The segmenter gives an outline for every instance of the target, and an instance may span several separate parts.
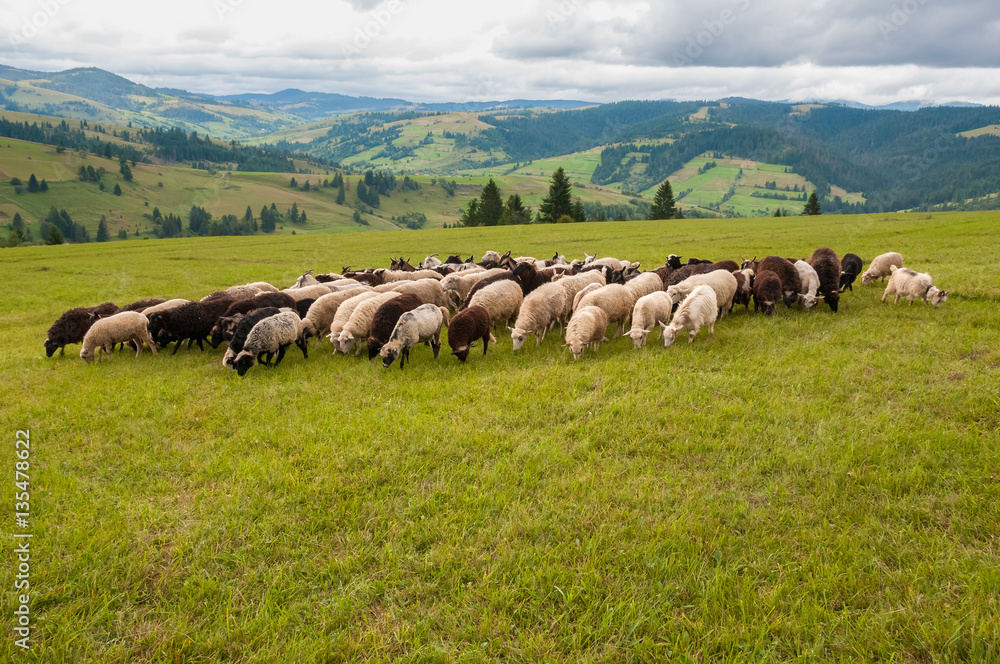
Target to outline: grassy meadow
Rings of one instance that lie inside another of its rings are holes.
[[[29,662],[784,662],[892,662],[997,661],[1000,657],[1000,446],[1000,267],[994,254],[998,212],[857,217],[695,220],[275,237],[229,237],[0,250],[0,344],[9,476],[13,474],[15,430],[31,429],[31,652],[13,646],[15,561],[10,537],[1,567],[0,659]],[[41,346],[49,325],[68,307],[157,296],[198,298],[222,286],[256,280],[287,286],[305,270],[388,264],[389,257],[513,250],[513,255],[612,255],[658,266],[669,253],[719,260],[757,255],[805,256],[822,245],[865,258],[893,249],[952,293],[942,308],[880,304],[882,286],[854,287],[835,315],[824,306],[763,317],[739,309],[694,340],[664,349],[656,332],[643,352],[621,337],[575,363],[557,333],[514,354],[509,335],[465,363],[418,346],[406,371],[332,353],[328,341],[304,360],[294,346],[277,369],[255,367],[242,379],[221,366],[222,350],[115,356],[88,367],[73,346],[49,359]],[[13,513],[14,488],[8,479],[0,496]]]

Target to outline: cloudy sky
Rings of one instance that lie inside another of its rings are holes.
[[[204,93],[273,92],[288,88],[433,102],[517,99],[575,99],[604,102],[626,99],[713,99],[734,95],[773,100],[852,100],[875,105],[899,101],[1000,103],[1000,8],[994,0],[513,0],[487,3],[453,0],[337,0],[278,3],[261,0],[175,0],[155,3],[109,0],[0,0],[0,64],[46,71],[93,65],[155,87],[175,87]]]

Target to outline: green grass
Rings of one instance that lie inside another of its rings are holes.
[[[11,440],[16,429],[31,429],[32,595],[33,651],[13,655],[13,592],[3,593],[0,652],[9,660],[46,662],[625,661],[997,661],[1000,617],[997,549],[1000,385],[1000,268],[993,254],[997,213],[618,223],[302,237],[212,238],[3,250],[0,355],[6,395],[0,407]],[[863,256],[894,249],[953,293],[943,307],[881,305],[879,285],[845,294],[840,313],[783,309],[770,319],[739,310],[691,343],[635,351],[622,337],[575,363],[557,335],[513,354],[508,336],[464,365],[418,346],[406,371],[331,354],[328,343],[304,360],[294,350],[276,370],[254,368],[243,380],[220,366],[221,350],[116,356],[87,367],[71,345],[65,357],[45,358],[41,343],[50,323],[68,307],[159,296],[199,297],[221,286],[262,278],[283,287],[304,270],[387,264],[389,257],[510,250],[515,254],[582,256],[584,249],[658,265],[669,252],[721,259],[756,254],[805,255],[819,245]],[[0,585],[12,590],[14,563],[9,555],[0,567]],[[9,480],[3,504],[14,504]]]

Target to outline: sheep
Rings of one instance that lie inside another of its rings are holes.
[[[476,295],[480,291],[499,282],[508,281],[515,283],[520,289],[520,284],[511,270],[501,269],[502,271],[477,281],[473,284],[459,309],[463,309],[469,306],[471,301]]]
[[[837,313],[840,296],[840,289],[841,263],[835,252],[827,248],[821,248],[814,251],[807,262],[815,269],[819,280],[819,287],[818,292],[823,295],[825,301],[833,312]]]
[[[681,269],[684,266],[680,259],[682,257],[674,254],[669,254],[666,261],[665,260],[665,265],[675,270]]]
[[[299,315],[300,319],[304,319],[312,305],[317,300],[314,298],[306,298],[308,299],[299,300],[294,303],[294,308]]]
[[[516,318],[519,309],[523,301],[523,293],[515,281],[504,280],[490,285],[472,295],[468,306],[479,305],[484,306],[490,314],[490,318],[494,327],[506,325],[510,319]]]
[[[346,355],[353,349],[357,341],[365,342],[370,334],[372,319],[376,310],[384,303],[400,296],[397,292],[392,291],[385,293],[379,293],[358,304],[338,336],[333,342],[336,350]],[[358,345],[356,355],[361,353],[361,345]]]
[[[322,283],[312,275],[313,271],[312,268],[299,277],[290,289],[297,289],[312,286]]]
[[[141,313],[146,309],[166,302],[166,300],[159,298],[151,298],[134,302],[123,307],[121,307],[120,311],[137,311]]]
[[[510,330],[513,343],[513,350],[519,350],[525,342],[528,335],[534,333],[536,337],[536,348],[546,335],[557,323],[561,325],[565,323],[568,312],[566,290],[557,283],[549,283],[541,286],[529,294],[522,303],[514,327]]]
[[[467,298],[472,288],[479,282],[487,278],[507,272],[501,268],[494,268],[489,271],[475,265],[475,270],[461,271],[444,278],[441,283],[444,291],[450,302],[453,309],[457,310]]]
[[[434,304],[437,306],[448,306],[449,302],[439,281],[428,279],[421,279],[416,281],[410,281],[390,283],[375,287],[375,292],[387,292],[391,291],[399,293],[412,293],[417,295],[426,303]]]
[[[369,336],[366,342],[368,350],[368,359],[372,360],[379,352],[382,346],[388,341],[399,318],[404,313],[420,306],[425,303],[416,295],[411,293],[404,293],[383,303],[375,312],[372,318]]]
[[[144,343],[149,346],[153,354],[157,354],[154,342],[147,328],[148,320],[142,313],[131,311],[126,311],[95,321],[84,337],[80,353],[80,357],[89,364],[94,360],[96,350],[98,361],[101,350],[109,357],[110,350],[115,344],[129,342],[133,342],[137,349],[136,358],[141,352]]]
[[[738,263],[732,260],[724,260],[722,261],[716,262],[709,265],[709,272],[717,270],[725,270],[731,272],[735,272],[741,269]]]
[[[776,256],[767,256],[758,263],[754,271],[770,271],[777,275],[781,282],[784,304],[789,308],[799,299],[799,295],[802,291],[802,286],[798,271],[789,260]]]
[[[440,266],[444,263],[437,257],[437,254],[433,254],[425,257],[424,262],[420,265],[420,269],[432,269]]]
[[[554,270],[540,270],[532,263],[523,263],[518,265],[513,269],[513,273],[516,279],[520,284],[522,289],[522,293],[525,297],[540,286],[551,281],[555,274]]]
[[[705,274],[708,270],[710,264],[700,263],[686,265],[674,270],[671,274],[666,285],[669,286],[677,284],[691,276],[698,274]]]
[[[149,307],[143,310],[142,313],[148,317],[157,312],[175,308],[184,304],[188,304],[190,300],[179,298],[175,298],[166,301],[160,304]]]
[[[259,293],[269,292],[274,293],[280,290],[268,282],[262,281],[258,281],[256,282],[252,282],[246,285],[249,286],[256,287]]]
[[[228,347],[222,361],[223,365],[230,368],[234,368],[233,363],[236,357],[243,348],[246,340],[250,332],[256,324],[265,318],[278,314],[282,310],[274,307],[267,307],[255,310],[247,314],[239,316]]]
[[[901,268],[904,266],[903,257],[900,253],[894,252],[889,252],[880,255],[873,259],[868,268],[862,275],[862,286],[870,285],[876,279],[881,279],[884,283],[885,277],[891,276],[891,267]]]
[[[632,328],[627,335],[632,338],[635,350],[645,348],[648,335],[655,326],[666,324],[670,318],[674,302],[669,294],[661,290],[641,297],[636,302],[632,315]]]
[[[727,316],[731,309],[738,289],[738,281],[734,274],[725,270],[715,270],[710,272],[689,277],[680,283],[669,287],[667,291],[674,302],[680,302],[698,287],[706,284],[714,290],[719,309],[720,318]]]
[[[693,341],[702,326],[707,326],[710,334],[714,334],[714,325],[717,317],[718,303],[714,290],[709,285],[699,285],[681,302],[670,324],[662,324],[662,335],[665,347],[670,346],[675,340],[677,331],[684,329],[689,329],[689,343]]]
[[[802,290],[799,295],[800,300],[802,301],[805,309],[809,309],[814,306],[818,300],[817,295],[820,285],[819,277],[815,269],[806,261],[802,260],[798,260],[793,264],[799,274]]]
[[[654,272],[645,272],[625,282],[625,286],[629,291],[635,301],[646,295],[664,290],[664,283],[660,276]]]
[[[733,300],[733,305],[742,304],[748,309],[753,291],[753,270],[745,269],[732,272],[737,281],[737,290]]]
[[[618,271],[622,270],[624,266],[622,260],[612,257],[603,257],[605,258],[596,259],[587,264],[591,266],[606,266],[610,268],[614,271]]]
[[[334,347],[334,352],[338,352],[338,339],[340,334],[348,322],[356,307],[366,300],[381,295],[372,291],[365,291],[349,298],[341,302],[336,311],[331,321],[326,335],[330,340]]]
[[[297,301],[311,298],[316,299],[332,292],[328,286],[321,284],[316,284],[299,288],[291,288],[280,291],[290,296]]]
[[[937,308],[946,300],[950,291],[942,291],[932,285],[932,277],[926,273],[920,273],[908,268],[898,268],[893,264],[890,268],[891,275],[881,300],[883,303],[889,295],[895,295],[894,304],[898,303],[900,297],[905,297],[911,306],[915,299],[921,299]]]
[[[753,295],[755,308],[755,312],[762,311],[766,315],[773,315],[775,311],[775,307],[782,296],[782,289],[781,282],[777,275],[770,271],[762,271],[755,276],[753,286]]]
[[[492,323],[489,312],[483,305],[472,305],[455,314],[448,326],[448,342],[451,349],[451,353],[464,363],[476,340],[481,339],[483,343],[483,356],[487,351],[489,343],[497,343],[490,330]]]
[[[568,299],[571,309],[575,309],[576,298],[579,292],[591,284],[606,285],[606,280],[603,274],[599,272],[586,272],[574,276],[562,278],[556,282],[566,290]]]
[[[57,349],[64,355],[64,347],[69,344],[82,343],[87,332],[95,321],[91,318],[91,314],[106,315],[111,315],[119,311],[118,307],[109,301],[92,307],[77,307],[64,312],[53,324],[49,329],[44,344],[47,357],[51,357]]]
[[[208,301],[192,302],[170,309],[158,311],[148,316],[149,321],[148,328],[154,339],[164,346],[175,340],[176,342],[172,355],[177,353],[183,340],[187,338],[189,349],[196,340],[200,349],[204,350],[203,341],[209,336],[218,319],[234,301],[227,298],[218,298]]]
[[[256,361],[269,366],[273,357],[277,353],[273,366],[280,364],[288,346],[294,343],[302,350],[305,359],[307,355],[307,346],[299,341],[301,328],[301,321],[294,310],[286,308],[279,310],[279,313],[263,319],[253,327],[247,337],[242,350],[236,356],[233,361],[233,367],[242,378]]]
[[[230,340],[238,320],[236,317],[257,309],[268,307],[280,308],[285,307],[294,308],[297,302],[287,293],[264,291],[250,298],[233,302],[219,318],[210,333],[210,342],[213,348],[217,348],[222,342]]]
[[[851,253],[846,253],[841,261],[842,270],[840,280],[840,287],[841,293],[849,288],[853,293],[853,284],[857,277],[862,272],[863,266],[863,262],[861,258],[855,254]]]
[[[483,256],[480,262],[483,263],[500,263],[501,257],[499,253],[491,250],[486,252]]]
[[[354,290],[331,293],[316,299],[309,308],[306,315],[302,320],[302,340],[306,342],[313,337],[317,337],[316,348],[321,343],[323,336],[321,332],[328,331],[340,305],[352,298],[363,293],[371,292],[370,288],[364,287],[363,291]]]
[[[566,328],[565,342],[562,347],[568,347],[573,354],[574,360],[578,360],[583,354],[585,349],[589,347],[596,351],[600,343],[607,340],[605,333],[609,323],[608,315],[603,309],[597,306],[587,305],[575,311]]]
[[[424,304],[401,315],[390,336],[389,340],[379,351],[385,368],[389,368],[398,357],[400,361],[400,370],[409,360],[409,350],[418,343],[430,343],[435,360],[438,356],[441,348],[440,336],[442,325],[447,325],[449,314],[446,307],[429,304]]]
[[[208,301],[218,299],[223,299],[240,300],[250,298],[260,292],[259,288],[253,285],[247,284],[243,285],[231,286],[221,291],[217,291],[202,298],[202,301]]]
[[[626,287],[619,284],[610,284],[584,296],[579,302],[578,307],[582,309],[591,306],[596,306],[604,310],[607,315],[609,323],[618,323],[613,339],[623,334],[630,320],[635,301],[630,292]]]
[[[575,311],[579,306],[580,301],[587,295],[604,287],[606,284],[595,282],[587,285],[577,292],[573,300],[571,311]]]
[[[382,283],[386,283],[398,281],[414,281],[425,278],[431,278],[437,280],[443,279],[443,276],[432,270],[418,270],[414,271],[392,270],[388,270],[381,268],[374,271],[375,275],[381,277]]]

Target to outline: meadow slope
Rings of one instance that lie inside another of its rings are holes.
[[[1000,483],[1000,268],[994,252],[997,212],[861,217],[701,220],[417,231],[412,233],[211,238],[0,250],[0,356],[6,397],[0,402],[10,478],[16,429],[31,429],[32,651],[23,654],[12,644],[15,563],[9,552],[0,566],[0,657],[28,662],[653,661],[998,661]],[[772,319],[738,310],[693,342],[663,348],[656,333],[641,353],[623,337],[574,362],[557,334],[513,354],[509,335],[465,364],[418,346],[406,371],[332,354],[328,342],[304,360],[294,347],[277,369],[254,368],[243,380],[221,366],[222,351],[128,354],[88,367],[70,345],[64,357],[46,358],[41,344],[48,326],[68,307],[157,296],[199,297],[221,286],[261,279],[286,287],[304,270],[387,264],[390,257],[511,250],[515,254],[617,255],[657,266],[670,252],[716,259],[758,255],[806,256],[820,245],[870,258],[892,249],[953,294],[942,308],[880,304],[882,286],[854,287],[837,313],[780,309]],[[14,488],[9,480],[0,495],[13,513]]]

